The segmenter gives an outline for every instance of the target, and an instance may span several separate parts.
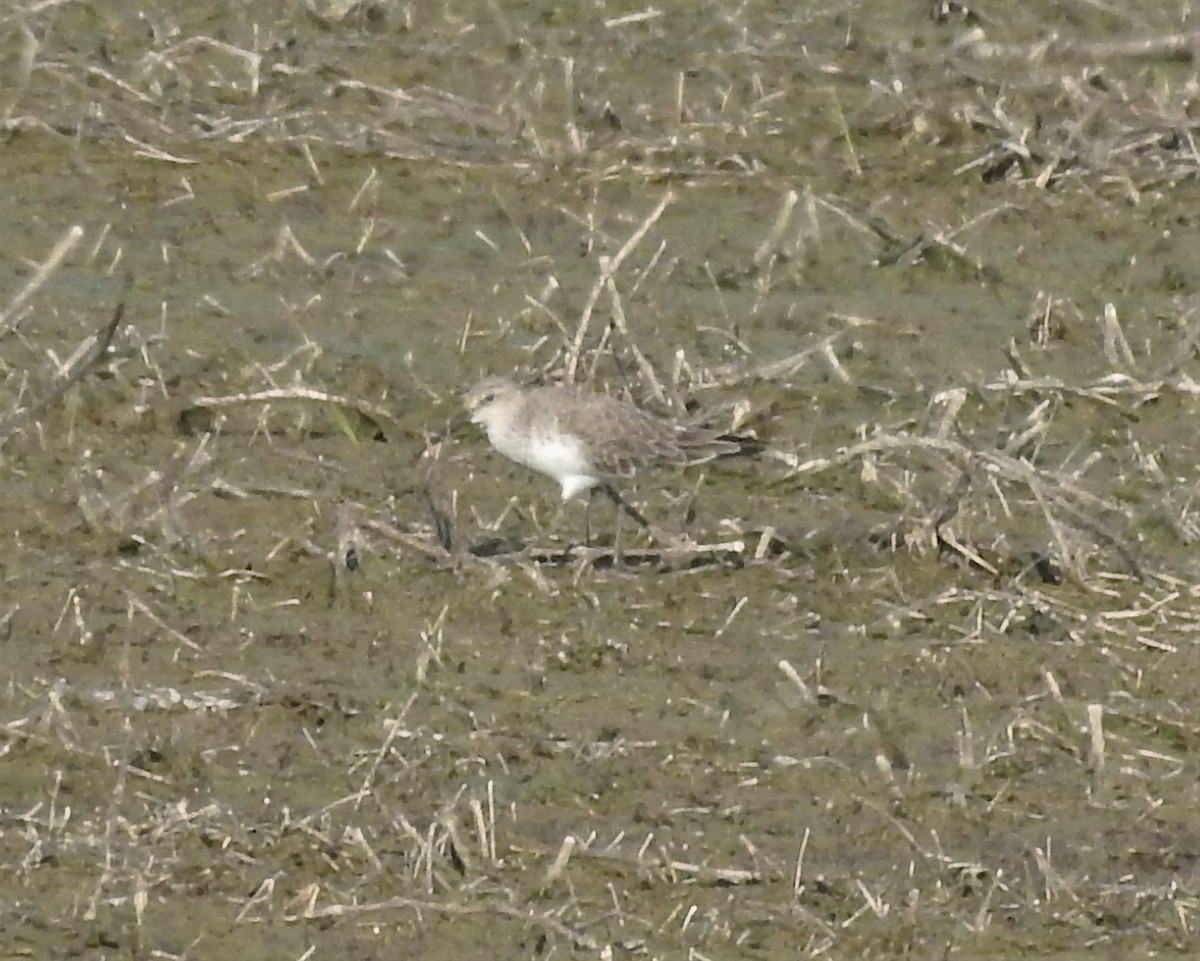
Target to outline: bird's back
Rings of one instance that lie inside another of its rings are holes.
[[[593,467],[599,472],[609,476],[627,476],[642,468],[660,464],[686,465],[704,463],[717,458],[744,452],[745,441],[702,427],[683,425],[644,411],[631,403],[608,395],[583,391],[569,387],[544,387],[531,392],[530,401],[536,408],[553,416],[554,429],[576,437],[586,447]]]

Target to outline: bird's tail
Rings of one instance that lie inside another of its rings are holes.
[[[736,457],[752,457],[761,454],[766,448],[766,444],[754,437],[747,435],[723,434],[717,436],[717,440],[729,446],[729,450],[718,455],[719,458]]]

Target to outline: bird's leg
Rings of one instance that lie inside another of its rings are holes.
[[[611,485],[606,483],[601,489],[616,506],[618,513],[623,512],[636,521],[650,536],[655,543],[662,545],[671,545],[680,543],[681,538],[667,533],[653,525],[635,508],[630,505]]]
[[[613,556],[612,563],[615,569],[623,564],[621,551],[622,511],[619,506],[614,505],[615,519],[615,525],[613,543]]]
[[[578,541],[574,534],[573,525],[574,521],[569,515],[571,505],[569,501],[563,501],[555,508],[553,518],[543,529],[543,533],[549,532],[551,540],[558,540],[563,543],[564,558],[578,546]]]
[[[614,503],[619,511],[623,511],[631,517],[644,529],[653,532],[651,525],[644,516],[627,502],[608,482],[601,487],[607,497]]]

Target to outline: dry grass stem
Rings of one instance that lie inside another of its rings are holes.
[[[0,313],[0,333],[6,333],[11,326],[11,321],[14,316],[27,301],[42,288],[82,238],[85,231],[81,225],[72,225],[56,243],[47,257],[37,268],[32,276]]]
[[[663,195],[658,204],[610,259],[602,262],[599,276],[592,288],[586,302],[565,360],[564,383],[575,383],[577,369],[583,352],[593,312],[601,294],[606,290],[625,261],[638,246],[674,199],[674,194],[669,191]]]

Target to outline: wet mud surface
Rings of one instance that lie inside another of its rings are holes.
[[[1200,190],[1194,31],[1166,4],[1124,17],[1079,3],[1041,23],[1021,6],[846,4],[799,11],[773,5],[538,8],[461,3],[442,8],[200,5],[192,12],[67,4],[7,15],[0,225],[0,534],[3,538],[0,932],[9,957],[751,957],[1043,957],[1084,949],[1189,956],[1197,876],[1195,489]],[[772,456],[638,478],[625,492],[648,517],[692,546],[671,551],[623,525],[624,563],[612,563],[610,504],[591,505],[595,545],[579,545],[584,505],[559,506],[555,484],[497,456],[471,428],[448,434],[463,389],[485,374],[520,370],[553,382],[574,362],[581,377],[659,411],[757,433]]]

